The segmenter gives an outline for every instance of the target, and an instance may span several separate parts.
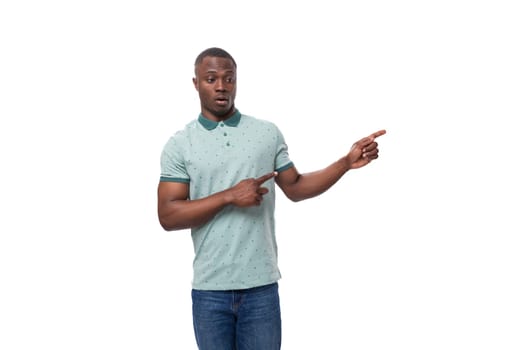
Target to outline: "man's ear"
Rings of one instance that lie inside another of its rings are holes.
[[[197,79],[195,78],[192,79],[195,89],[198,91],[198,88]]]

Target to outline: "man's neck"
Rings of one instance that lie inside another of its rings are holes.
[[[236,113],[236,109],[235,106],[233,106],[230,111],[225,114],[221,116],[218,116],[206,110],[201,110],[201,114],[206,118],[213,121],[218,122],[225,121]]]

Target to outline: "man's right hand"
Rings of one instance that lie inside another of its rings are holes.
[[[261,204],[264,195],[269,191],[267,187],[262,187],[263,183],[277,176],[278,172],[272,172],[257,178],[252,178],[243,180],[233,187],[226,191],[227,193],[228,202],[238,207],[244,207],[257,206]]]

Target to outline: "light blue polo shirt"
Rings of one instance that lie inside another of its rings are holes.
[[[237,110],[234,115],[223,122],[218,123],[205,118],[202,114],[171,137],[164,147],[161,158],[161,174],[160,181],[171,181],[189,184],[190,199],[199,199],[232,187],[246,178],[256,178],[274,171],[283,171],[293,166],[288,154],[288,149],[282,134],[273,123],[242,114]],[[272,178],[263,185],[269,189],[260,206],[245,208],[239,208],[232,205],[226,207],[207,223],[191,230],[195,255],[193,266],[193,288],[203,290],[228,290],[249,288],[273,283],[281,277],[277,262],[278,258],[275,231],[274,213],[275,207],[275,183]]]

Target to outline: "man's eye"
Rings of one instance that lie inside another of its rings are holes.
[[[208,78],[205,80],[209,83],[212,83],[216,80],[213,78]]]

